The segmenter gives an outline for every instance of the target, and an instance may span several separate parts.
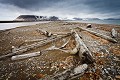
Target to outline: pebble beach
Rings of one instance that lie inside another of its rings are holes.
[[[58,37],[58,34],[63,35],[65,34],[63,33],[70,33],[70,29],[75,29],[78,34],[80,34],[85,44],[94,56],[95,62],[94,64],[88,64],[88,66],[89,66],[87,70],[83,75],[76,78],[73,80],[104,80],[109,78],[111,80],[119,80],[120,78],[120,25],[103,24],[99,24],[91,23],[92,28],[89,28],[89,30],[95,31],[97,32],[111,37],[111,30],[114,28],[118,33],[116,38],[114,38],[117,42],[118,43],[113,43],[109,41],[85,31],[81,31],[78,27],[87,28],[85,27],[89,24],[87,23],[58,21],[52,21],[48,23],[42,23],[34,25],[28,26],[24,26],[11,29],[5,30],[0,31],[0,56],[12,53],[13,49],[13,45],[15,49],[16,48],[19,48],[36,43],[41,41],[33,41],[36,40],[49,38],[44,35],[40,34],[37,30],[39,29],[47,31],[57,35]],[[45,52],[42,55],[25,59],[21,60],[14,60],[16,61],[11,60],[11,56],[0,60],[0,80],[14,80],[12,79],[19,80],[36,80],[41,79],[47,76],[55,75],[55,74],[63,71],[72,67],[75,67],[82,64],[81,60],[77,54],[73,55],[74,54],[67,54],[64,52],[57,50],[53,50]],[[63,38],[63,39],[52,42],[40,47],[34,48],[23,53],[21,54],[26,54],[43,50],[52,46],[60,47],[60,46],[64,44],[64,42],[69,41],[65,48],[69,50],[74,48],[76,44],[74,38],[71,36],[70,36]]]

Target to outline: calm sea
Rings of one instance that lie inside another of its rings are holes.
[[[39,22],[26,22],[14,23],[0,23],[0,30],[2,30],[14,28],[21,26],[26,26],[33,25],[41,23],[47,23],[51,21],[41,21]]]
[[[81,20],[77,21],[69,21],[72,22],[77,22],[88,23],[92,23],[103,24],[107,24],[120,25],[120,20]]]

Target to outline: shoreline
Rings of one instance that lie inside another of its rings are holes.
[[[33,22],[33,21],[0,21],[0,23],[14,23],[25,22]],[[35,22],[37,21],[34,21],[34,23]]]
[[[38,21],[36,22],[19,22],[7,23],[0,23],[0,30],[12,29],[15,28],[25,26],[35,25],[41,23],[47,23],[51,21]]]
[[[41,21],[16,21],[12,20],[14,21],[0,21],[0,23],[16,23],[27,22],[43,22]],[[45,21],[44,19],[43,21]]]

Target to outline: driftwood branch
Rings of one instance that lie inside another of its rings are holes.
[[[44,50],[45,51],[55,50],[59,50],[65,52],[65,53],[69,53],[69,50],[65,50],[61,48],[63,48],[67,45],[70,40],[70,38],[68,41],[64,43],[61,47],[56,47],[55,45]]]
[[[105,39],[112,42],[116,43],[117,41],[114,39],[106,35],[98,33],[99,32],[91,31],[91,30],[79,27],[81,29],[87,31],[92,34]]]
[[[79,76],[77,75],[81,76],[85,71],[88,67],[88,65],[86,64],[82,64],[84,65],[80,65],[74,68],[68,69],[60,73],[56,73],[55,75],[51,76],[47,76],[44,78],[39,80],[70,80],[75,78]]]
[[[63,44],[60,48],[60,49],[64,48],[69,42],[70,40],[71,39],[67,40],[67,42]]]
[[[0,56],[0,59],[2,59],[6,57],[10,57],[18,54],[23,53],[32,49],[39,48],[37,47],[43,46],[51,42],[64,38],[70,36],[72,34],[68,34],[63,36],[62,36],[52,39],[51,39],[47,41],[37,42],[33,44],[29,45],[16,49],[17,50],[13,52],[6,55]]]

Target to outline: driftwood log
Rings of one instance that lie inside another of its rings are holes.
[[[28,58],[38,56],[40,55],[40,52],[35,52],[33,53],[25,54],[12,56],[11,59],[12,60],[18,60]]]
[[[102,34],[99,33],[91,30],[79,27],[79,28],[88,32],[97,36],[105,39],[111,42],[117,43],[115,42],[118,42],[114,39],[106,35]]]
[[[87,47],[84,43],[83,41],[79,36],[76,31],[72,29],[71,31],[73,34],[74,35],[77,46],[77,50],[79,50],[79,56],[81,59],[84,55],[86,61],[87,59],[88,61],[88,63],[93,63],[94,61],[93,55],[91,53]]]
[[[22,47],[17,49],[13,52],[2,56],[0,56],[0,59],[2,59],[6,57],[9,57],[20,54],[33,49],[37,48],[41,46],[43,46],[51,42],[64,38],[70,36],[72,34],[68,34],[63,36],[62,36],[52,39],[51,39],[47,41],[37,42],[33,44]]]
[[[59,50],[64,52],[66,51],[61,49],[63,48],[68,44],[69,40],[67,42],[62,45],[62,46],[58,48],[54,46],[48,48],[40,51],[38,52],[29,53],[25,54],[16,55],[11,57],[11,60],[17,60],[29,58],[39,56],[45,52],[47,51],[54,50]]]
[[[69,80],[79,77],[84,74],[85,70],[89,67],[88,66],[87,64],[83,64],[81,65],[80,65],[74,68],[68,69],[60,73],[56,73],[55,75],[51,76],[47,76],[44,78],[39,80]]]

